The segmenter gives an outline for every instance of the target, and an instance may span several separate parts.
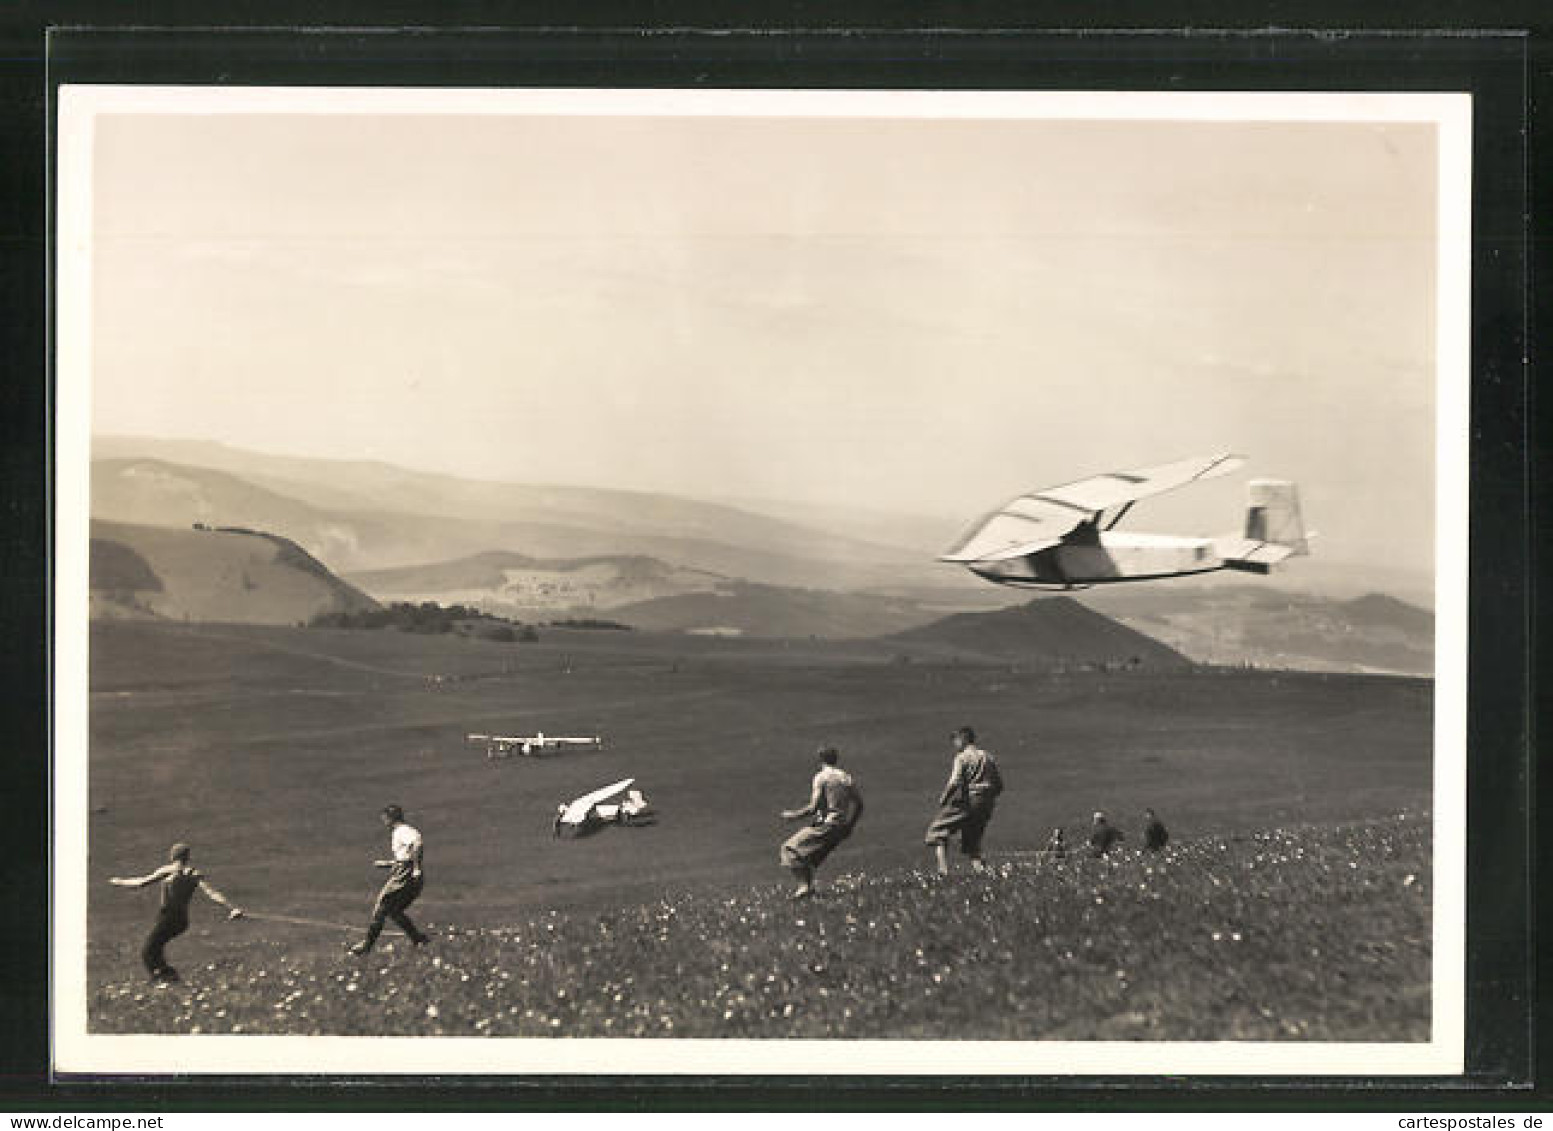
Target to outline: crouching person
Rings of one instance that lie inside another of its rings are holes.
[[[815,872],[835,848],[851,834],[864,809],[861,793],[852,775],[838,767],[838,751],[833,746],[822,746],[818,752],[819,767],[813,779],[810,800],[803,808],[782,811],[784,820],[812,819],[812,824],[790,837],[780,848],[779,862],[794,874],[799,884],[792,897],[803,898],[813,894]]]

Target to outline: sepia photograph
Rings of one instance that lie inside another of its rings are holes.
[[[52,993],[59,1073],[1269,1075],[1449,1075],[1463,1072],[1471,98],[1457,94],[167,87],[78,84],[59,88]]]

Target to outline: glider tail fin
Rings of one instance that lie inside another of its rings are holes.
[[[1248,487],[1250,501],[1246,517],[1245,537],[1289,548],[1292,555],[1304,555],[1309,553],[1308,542],[1301,514],[1297,488],[1291,481],[1253,480]]]
[[[1253,480],[1248,485],[1249,501],[1243,534],[1217,539],[1217,549],[1227,568],[1267,574],[1273,565],[1293,556],[1309,554],[1308,537],[1304,527],[1296,486],[1292,482],[1276,480]]]

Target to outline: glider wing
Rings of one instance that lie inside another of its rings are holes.
[[[561,822],[569,824],[580,824],[595,805],[608,800],[627,789],[634,783],[635,778],[626,779],[592,792],[577,799],[568,805],[561,817]]]
[[[1059,544],[1069,533],[1106,510],[1233,471],[1244,463],[1244,457],[1228,454],[1199,457],[1132,471],[1107,473],[1022,495],[979,520],[938,560],[949,562],[997,561],[1025,556]]]
[[[1208,457],[1197,457],[1137,470],[1102,474],[1033,493],[1033,497],[1069,506],[1093,513],[1170,491],[1197,481],[1213,478],[1232,472],[1244,464],[1245,457],[1226,453]]]

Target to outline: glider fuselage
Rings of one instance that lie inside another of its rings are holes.
[[[1207,572],[1225,567],[1212,539],[1098,530],[1088,525],[1059,544],[1025,556],[1005,560],[968,563],[969,570],[990,581],[1013,586],[1077,586],[1143,580]]]

